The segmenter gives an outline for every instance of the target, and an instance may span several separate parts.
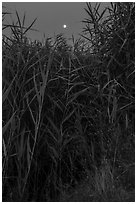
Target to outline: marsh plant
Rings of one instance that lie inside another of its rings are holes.
[[[93,9],[91,3],[87,3],[85,10],[87,13],[87,18],[83,20],[83,31],[80,38],[76,40],[72,35],[72,46],[68,45],[67,41],[63,34],[59,34],[54,38],[46,38],[41,42],[28,40],[26,33],[30,30],[35,30],[34,26],[36,19],[27,27],[25,25],[25,15],[21,18],[16,10],[17,23],[13,22],[10,24],[5,24],[5,17],[10,14],[3,7],[3,29],[11,29],[12,35],[9,37],[3,34],[2,43],[2,86],[3,90],[2,95],[2,129],[3,133],[2,142],[2,165],[3,201],[79,201],[105,201],[134,201],[134,186],[135,178],[134,162],[135,109],[135,36],[135,3],[110,3],[109,7],[100,12],[100,3],[97,3]]]

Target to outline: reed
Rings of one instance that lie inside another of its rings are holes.
[[[135,58],[134,54],[135,44],[135,9],[134,3],[112,3],[101,14],[99,10],[100,4],[98,3],[93,9],[88,2],[86,10],[88,17],[82,21],[84,22],[83,31],[80,38],[75,40],[73,35],[71,47],[62,34],[58,34],[54,39],[50,38],[44,39],[43,42],[35,41],[29,41],[25,34],[30,30],[37,30],[33,28],[36,18],[27,28],[25,24],[26,15],[24,15],[22,21],[16,10],[17,23],[5,24],[4,20],[9,13],[3,9],[3,29],[11,29],[12,33],[11,38],[3,34],[2,51],[2,85],[3,89],[2,106],[3,134],[2,141],[3,155],[2,157],[3,201],[86,201],[134,201],[134,133],[135,124],[134,97],[135,85],[134,78]],[[131,179],[124,182],[130,175]]]

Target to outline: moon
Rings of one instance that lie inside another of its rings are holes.
[[[66,29],[67,27],[66,23],[65,25],[64,23],[63,28]]]

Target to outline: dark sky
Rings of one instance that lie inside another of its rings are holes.
[[[6,10],[12,13],[12,17],[15,21],[15,10],[17,10],[22,20],[25,11],[26,13],[26,25],[29,25],[37,16],[37,20],[34,27],[39,30],[39,32],[35,32],[35,31],[29,33],[29,37],[32,39],[37,39],[41,40],[43,37],[43,33],[45,33],[47,37],[48,36],[54,36],[54,32],[56,34],[60,33],[64,33],[67,38],[72,36],[70,35],[75,34],[73,35],[77,37],[78,35],[82,30],[84,24],[80,22],[87,16],[86,11],[83,9],[87,7],[85,2],[4,2],[3,4],[6,8]],[[9,22],[11,22],[11,18],[9,14],[5,20],[5,24],[7,20]],[[64,24],[68,26],[65,30],[63,27]],[[92,3],[93,7],[96,3]],[[102,3],[104,7],[104,5],[106,3]]]

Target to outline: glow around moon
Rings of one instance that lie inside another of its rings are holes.
[[[67,27],[66,23],[65,25],[64,23],[63,28],[66,29]]]

